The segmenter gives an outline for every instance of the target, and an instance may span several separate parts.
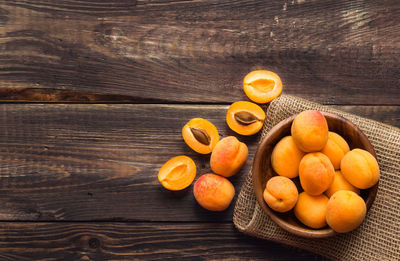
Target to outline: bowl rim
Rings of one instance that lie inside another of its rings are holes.
[[[262,209],[278,226],[287,231],[298,236],[312,238],[322,238],[331,237],[337,234],[334,230],[329,227],[330,226],[320,229],[313,229],[304,227],[300,228],[287,222],[279,217],[276,212],[269,208],[262,197],[262,193],[257,193],[260,181],[258,178],[261,171],[261,155],[264,149],[276,131],[283,127],[285,125],[292,122],[298,114],[298,112],[281,121],[270,129],[263,137],[257,148],[254,158],[252,168],[252,180],[254,192],[259,205]],[[320,111],[325,117],[344,122],[357,132],[362,140],[367,150],[376,158],[377,158],[375,151],[367,136],[351,121],[339,115],[328,112]],[[379,180],[373,187],[369,188],[369,195],[365,201],[368,211],[375,199],[377,192]]]

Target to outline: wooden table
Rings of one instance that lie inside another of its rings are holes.
[[[188,155],[195,160],[199,174],[210,172],[209,157],[196,154],[182,141],[181,128],[192,117],[202,117],[212,121],[223,136],[236,135],[249,145],[249,161],[240,173],[231,179],[238,193],[249,170],[259,136],[241,137],[228,128],[224,119],[228,105],[237,100],[248,100],[242,89],[242,78],[254,69],[269,69],[281,75],[285,92],[400,127],[400,44],[400,5],[397,0],[371,1],[318,0],[313,1],[213,0],[174,1],[164,0],[93,0],[89,1],[67,0],[2,0],[0,4],[0,137],[0,260],[59,260],[204,259],[322,260],[311,253],[243,235],[234,228],[232,221],[233,203],[227,211],[216,213],[205,211],[194,200],[191,188],[181,193],[168,192],[157,182],[157,172],[165,161],[176,155]]]

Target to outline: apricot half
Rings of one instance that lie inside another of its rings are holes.
[[[236,137],[232,136],[228,136],[220,140],[216,145],[211,155],[210,160],[210,166],[214,173],[221,175],[225,177],[229,177],[235,175],[245,163],[247,159],[248,155],[248,148],[246,144],[239,141]]]
[[[207,154],[211,153],[213,149],[219,140],[219,136],[217,128],[209,121],[202,118],[193,118],[185,125],[182,130],[182,134],[183,138],[187,145],[195,151],[202,154]]]
[[[229,127],[234,131],[239,134],[244,135],[252,135],[258,132],[262,128],[265,117],[265,112],[261,107],[254,103],[246,101],[239,101],[230,105],[229,109],[228,109],[226,117],[226,121]]]
[[[193,191],[196,201],[204,208],[208,210],[215,211],[222,211],[228,208],[235,194],[235,189],[231,182],[227,179],[218,175],[210,173],[202,175],[195,183]]]
[[[176,156],[167,161],[160,169],[158,175],[158,180],[166,189],[175,191],[184,189],[190,185],[193,181],[196,175],[196,166],[193,160],[186,156]]]
[[[276,73],[266,70],[256,70],[251,72],[246,75],[243,81],[243,88],[245,92],[249,99],[257,103],[267,103],[271,101],[280,95],[282,91],[282,83],[280,77]]]
[[[341,170],[343,175],[346,180],[354,186],[360,189],[365,189],[369,188],[373,186],[378,182],[380,174],[379,166],[375,157],[365,150],[359,149],[354,149],[345,154],[345,155],[341,161]]]

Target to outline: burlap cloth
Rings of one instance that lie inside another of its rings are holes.
[[[262,131],[261,138],[275,125],[284,119],[303,110],[314,109],[338,114],[352,121],[366,134],[374,147],[377,155],[381,173],[377,196],[362,225],[354,231],[344,234],[340,234],[330,238],[314,239],[302,238],[289,233],[279,227],[266,215],[258,204],[255,197],[252,184],[251,170],[242,187],[235,206],[233,220],[235,225],[240,231],[253,236],[305,249],[329,258],[333,260],[400,260],[400,148],[400,129],[371,120],[347,113],[291,96],[283,95],[271,103],[267,110],[266,120]]]

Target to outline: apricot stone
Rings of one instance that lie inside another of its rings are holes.
[[[375,185],[379,180],[380,172],[378,164],[376,158],[367,151],[360,149],[353,149],[344,156],[341,162],[341,170],[343,175],[346,180],[354,186],[360,189],[366,189],[371,187]]]
[[[321,152],[327,156],[336,170],[340,168],[340,164],[341,160],[346,153],[350,151],[349,145],[347,143],[339,134],[333,132],[329,132],[328,136],[328,140],[325,146],[322,150]]]
[[[292,136],[286,136],[279,141],[275,146],[272,152],[271,157],[271,163],[273,168],[276,173],[282,176],[290,178],[296,178],[299,174],[299,165],[301,160],[305,153],[300,150],[297,146],[293,140]]]
[[[326,144],[328,139],[328,127],[327,122],[324,116],[321,112],[313,110],[309,110],[301,112],[297,115],[292,124],[291,129],[291,133],[294,140],[297,145],[302,151],[307,152],[313,152],[322,150]]]
[[[330,187],[325,192],[325,193],[329,198],[336,192],[340,190],[347,190],[355,192],[357,194],[361,193],[360,192],[359,189],[350,184],[343,176],[340,171],[335,171],[335,176],[333,181]]]
[[[345,233],[355,229],[361,224],[366,214],[366,205],[363,199],[358,195],[352,191],[341,190],[333,194],[329,200],[327,205],[326,220],[329,226],[335,231],[339,233]]]
[[[317,229],[321,228],[326,226],[326,216],[327,206],[329,199],[325,195],[311,196],[305,192],[301,192],[299,196],[297,203],[294,209],[294,213],[297,218],[305,225],[312,228]]]
[[[298,191],[296,186],[293,181],[286,177],[280,176],[274,176],[267,181],[266,187],[263,194],[264,199],[270,208],[278,212],[286,212],[292,209],[296,204],[298,197]]]
[[[208,210],[215,211],[222,211],[228,208],[235,194],[235,189],[231,182],[227,179],[218,175],[212,174],[211,173],[202,175],[195,183],[194,186],[194,196],[197,202],[204,208]]]
[[[330,187],[334,179],[335,171],[332,164],[327,156],[319,152],[315,152],[306,154],[302,159],[299,166],[299,176],[301,185],[304,190],[310,195],[314,196],[322,194],[326,190]]]
[[[229,177],[235,175],[245,163],[247,159],[248,155],[248,150],[247,145],[239,141],[235,136],[229,136],[222,139],[217,143],[212,152],[210,159],[210,166],[214,173],[221,175],[225,177]]]

